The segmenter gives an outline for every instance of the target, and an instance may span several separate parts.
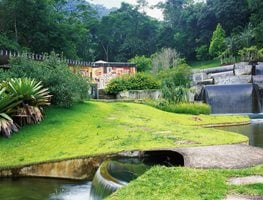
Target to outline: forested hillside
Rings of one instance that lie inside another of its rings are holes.
[[[158,21],[148,16],[144,12],[140,12],[145,5],[143,0],[134,6],[124,3],[120,8],[111,12],[105,11],[98,13],[96,7],[82,0],[0,0],[0,49],[19,50],[26,50],[38,53],[55,51],[61,53],[68,58],[92,61],[101,59],[112,61],[126,61],[136,56],[150,56],[163,48],[170,48],[175,49],[188,60],[205,60],[224,55],[230,57],[242,54],[241,49],[254,47],[260,50],[263,46],[263,0],[209,0],[197,3],[192,0],[168,0],[157,5],[163,10],[164,21]]]

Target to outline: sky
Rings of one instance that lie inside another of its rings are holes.
[[[135,5],[137,0],[87,0],[90,2],[95,4],[99,4],[103,5],[108,8],[116,7],[119,8],[121,4],[121,2],[124,2]],[[161,10],[155,9],[149,9],[145,10],[148,15],[160,20],[164,19],[163,18]],[[155,5],[156,4],[161,1],[165,1],[163,0],[148,0],[149,6]]]

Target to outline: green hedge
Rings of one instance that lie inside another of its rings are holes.
[[[160,84],[158,80],[152,75],[147,73],[138,73],[134,75],[127,75],[121,76],[111,80],[107,86],[105,90],[108,94],[116,94],[122,91],[131,90],[139,90],[154,89],[158,89],[160,88]]]
[[[209,105],[208,104],[198,103],[178,103],[180,104],[168,103],[167,101],[161,100],[155,101],[149,100],[145,102],[146,104],[154,107],[164,111],[175,113],[190,114],[194,115],[205,114],[209,114],[211,113],[211,109]]]

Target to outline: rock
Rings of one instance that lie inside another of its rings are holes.
[[[160,90],[130,90],[128,91],[124,91],[117,94],[117,99],[136,100],[139,99],[159,99],[162,95]]]
[[[234,68],[234,65],[227,65],[225,66],[216,67],[214,68],[210,68],[202,70],[202,72],[207,73],[205,74],[218,73],[224,72],[231,71],[233,72]]]
[[[238,84],[242,84],[251,83],[252,81],[252,76],[250,75],[234,76],[230,76],[232,75],[228,74],[224,73],[226,74],[218,74],[213,76],[215,84],[217,85],[221,85]]]
[[[234,70],[234,74],[238,76],[245,75],[251,75],[252,73],[252,65],[245,65],[237,63],[238,64],[235,64]]]
[[[208,79],[208,78],[207,74],[203,72],[198,72],[200,73],[194,73],[192,77],[193,85],[196,85],[204,80]]]

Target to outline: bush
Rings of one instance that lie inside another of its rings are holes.
[[[175,68],[164,70],[159,73],[159,76],[161,80],[161,88],[163,96],[166,100],[172,103],[186,102],[188,97],[187,92],[188,94],[188,88],[190,84],[190,79],[191,71],[190,67],[186,64],[181,64]]]
[[[160,87],[160,85],[158,81],[155,77],[150,74],[144,73],[138,73],[134,75],[125,75],[111,80],[107,86],[105,90],[108,94],[116,94],[122,91],[129,90],[138,90],[155,89],[159,89]]]
[[[128,61],[135,64],[136,64],[137,70],[139,72],[150,71],[151,69],[152,62],[151,58],[148,58],[143,55],[144,56],[136,56]]]
[[[255,61],[259,59],[259,52],[256,46],[252,46],[248,48],[244,48],[238,51],[238,54],[241,56],[241,60],[244,61]]]
[[[17,124],[21,125],[35,123],[40,122],[43,118],[42,110],[43,112],[43,106],[49,105],[50,96],[48,90],[48,89],[43,88],[41,82],[38,82],[33,79],[25,78],[19,78],[17,79],[12,79],[5,81],[0,82],[0,135],[7,137],[9,137],[13,131],[18,131],[18,127]]]
[[[149,100],[145,102],[148,105],[152,106],[161,110],[174,113],[189,114],[195,115],[204,114],[209,114],[211,113],[211,109],[209,105],[208,104],[198,103],[181,103],[177,104],[173,103],[170,103],[162,99],[161,100],[153,101]]]
[[[33,78],[39,81],[42,81],[43,86],[50,89],[49,90],[52,96],[52,104],[67,107],[71,107],[74,101],[80,101],[88,98],[89,83],[86,79],[79,74],[75,74],[70,70],[68,66],[64,61],[60,60],[58,56],[53,53],[51,55],[46,57],[43,61],[35,61],[28,58],[24,56],[11,60],[11,69],[7,71],[0,75],[0,79],[5,79],[8,77],[15,77],[19,78],[22,77],[26,77]]]

